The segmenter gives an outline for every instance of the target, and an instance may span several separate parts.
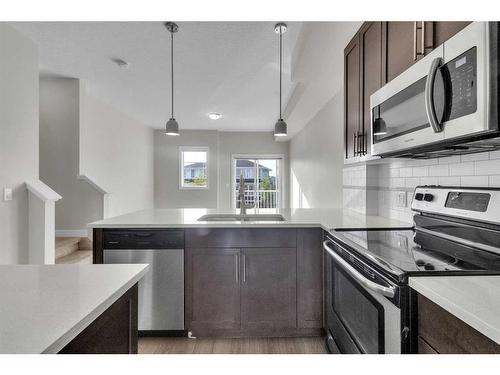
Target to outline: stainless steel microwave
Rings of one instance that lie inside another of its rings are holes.
[[[371,114],[372,155],[386,157],[394,156],[427,158],[500,149],[498,117],[498,86],[499,82],[498,67],[498,22],[474,22],[468,26],[374,93],[370,98]]]

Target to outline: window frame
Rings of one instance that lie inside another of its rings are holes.
[[[209,190],[209,180],[210,182],[209,173],[209,147],[205,146],[179,146],[179,164],[178,162],[179,169],[179,190]],[[205,169],[206,173],[206,186],[183,186],[184,180],[184,152],[206,152],[206,165]]]
[[[284,190],[285,186],[284,181],[284,170],[285,154],[264,154],[231,154],[231,170],[230,174],[231,178],[231,208],[236,210],[236,184],[235,165],[236,159],[279,159],[279,168],[278,172],[279,176],[278,186],[279,196],[279,204],[277,208],[279,210],[283,209],[284,199]]]

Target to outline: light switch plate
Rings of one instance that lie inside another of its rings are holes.
[[[12,199],[12,188],[5,187],[3,197],[4,201],[11,201]]]
[[[397,206],[400,207],[407,207],[407,197],[406,192],[402,191],[401,191],[397,193]]]

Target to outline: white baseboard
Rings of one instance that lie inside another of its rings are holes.
[[[56,230],[55,233],[56,237],[89,237],[90,239],[89,230],[85,229],[82,229],[80,230]]]

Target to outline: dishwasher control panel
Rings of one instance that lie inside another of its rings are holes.
[[[103,248],[106,249],[184,249],[184,231],[179,229],[128,229],[124,230],[110,229],[105,229],[103,232]]]

